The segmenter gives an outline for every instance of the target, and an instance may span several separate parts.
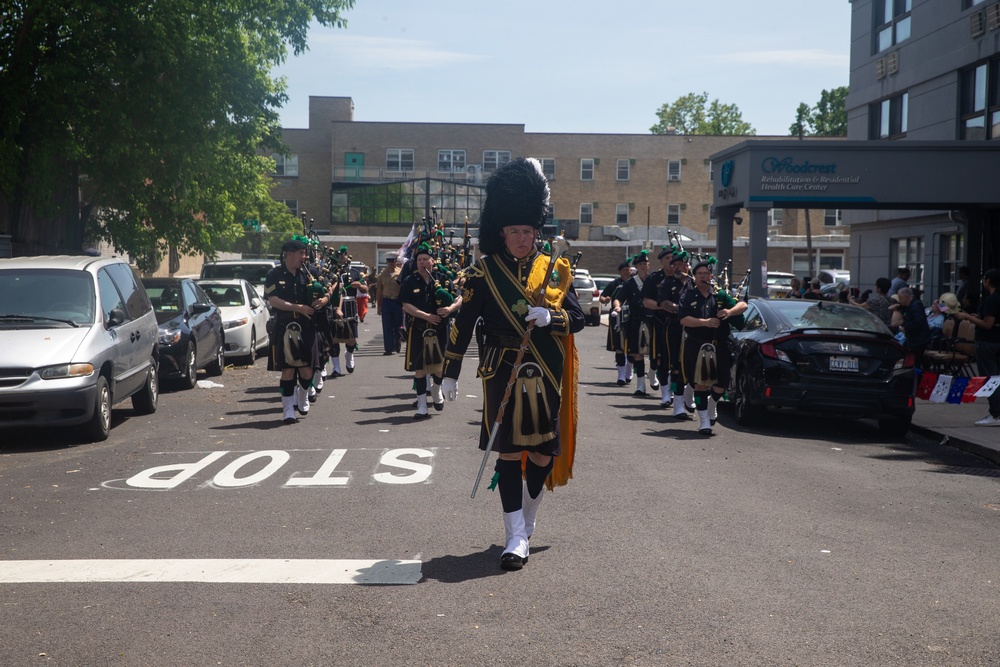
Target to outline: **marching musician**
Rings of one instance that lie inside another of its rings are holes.
[[[646,397],[646,371],[643,347],[648,347],[648,326],[645,321],[646,312],[643,305],[642,288],[649,275],[648,251],[642,250],[632,258],[632,264],[636,269],[636,274],[626,281],[615,297],[614,306],[616,312],[621,312],[621,324],[624,330],[622,335],[627,362],[626,373],[630,366],[634,367],[638,385],[633,395],[637,397]],[[619,385],[625,384],[620,376]]]
[[[381,318],[384,343],[384,355],[388,356],[401,350],[401,330],[403,326],[403,313],[401,305],[398,299],[400,292],[400,271],[396,255],[387,255],[386,260],[386,266],[378,275],[375,282],[376,292],[376,304],[377,312]]]
[[[487,255],[466,271],[462,308],[456,318],[446,353],[444,391],[449,400],[455,400],[462,361],[480,317],[485,335],[480,348],[479,375],[483,382],[483,418],[480,434],[480,450],[492,448],[499,453],[495,468],[504,521],[505,540],[500,562],[501,569],[518,570],[528,561],[529,545],[544,488],[564,484],[570,475],[575,440],[576,362],[572,334],[585,328],[584,314],[572,286],[572,271],[568,260],[551,258],[537,250],[535,241],[546,217],[549,194],[548,184],[536,159],[518,158],[499,167],[488,180],[480,222],[479,249]],[[514,365],[530,323],[530,337],[518,367]],[[544,305],[535,305],[534,296],[544,289]],[[559,278],[558,286],[552,286],[554,268]],[[512,392],[504,396],[510,382],[516,384]],[[504,399],[511,398],[508,410]],[[497,421],[504,404],[503,418]]]
[[[657,257],[662,267],[651,273],[645,282],[641,293],[644,308],[649,316],[647,321],[651,324],[650,348],[651,370],[651,388],[655,390],[658,384],[661,391],[661,408],[670,405],[672,397],[669,373],[669,358],[666,341],[666,335],[668,312],[660,303],[658,297],[659,290],[665,279],[673,274],[671,266],[672,251],[669,246],[663,246]]]
[[[367,294],[368,289],[361,278],[362,275],[359,268],[351,266],[350,257],[347,253],[347,246],[341,246],[336,252],[342,262],[346,262],[346,266],[341,266],[342,270],[337,278],[338,288],[334,296],[335,316],[340,322],[340,335],[335,343],[331,346],[330,357],[332,364],[332,377],[343,377],[340,362],[341,343],[345,345],[344,357],[347,373],[353,373],[355,368],[354,354],[358,346],[357,341],[359,333],[359,308],[357,297],[362,291]]]
[[[666,349],[669,366],[669,379],[670,389],[673,396],[673,417],[679,420],[687,420],[691,418],[688,412],[693,410],[694,394],[693,387],[683,380],[681,346],[683,329],[678,316],[678,308],[682,294],[693,287],[693,281],[689,273],[690,266],[688,253],[679,247],[673,247],[670,257],[670,272],[661,284],[657,294],[657,299],[661,307],[667,314]]]
[[[609,313],[609,319],[606,350],[615,352],[615,361],[618,374],[617,384],[621,386],[631,381],[631,364],[627,360],[624,350],[621,322],[621,308],[612,306]],[[621,288],[632,275],[632,267],[629,261],[625,260],[618,265],[619,276],[606,286],[598,300],[603,304],[613,302]]]
[[[304,416],[309,410],[308,392],[313,378],[312,357],[315,334],[313,316],[316,311],[329,303],[329,296],[323,295],[317,296],[312,290],[313,279],[305,267],[308,256],[308,245],[299,239],[292,239],[282,244],[282,263],[269,271],[265,279],[264,293],[269,306],[275,314],[275,326],[271,339],[268,370],[280,370],[279,392],[282,398],[283,418],[285,425],[297,422],[296,409]]]
[[[699,434],[712,435],[712,428],[717,418],[717,404],[728,387],[731,362],[731,354],[729,345],[730,319],[743,313],[747,308],[746,302],[737,302],[729,309],[722,307],[719,302],[719,290],[715,285],[711,262],[699,261],[694,268],[694,289],[689,289],[681,295],[678,312],[684,331],[682,343],[682,368],[686,383],[693,385],[696,410],[699,420]]]
[[[447,279],[440,271],[435,270],[435,260],[432,248],[423,242],[414,252],[415,270],[405,278],[400,288],[400,299],[403,311],[410,316],[405,357],[405,370],[414,372],[418,411],[413,418],[420,420],[430,418],[427,402],[427,375],[432,377],[431,396],[435,410],[440,411],[444,408],[444,395],[441,387],[444,358],[451,316],[461,308],[462,297],[454,298],[444,286]]]

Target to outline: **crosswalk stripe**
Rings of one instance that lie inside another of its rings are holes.
[[[0,561],[0,584],[7,583],[172,582],[232,583],[401,585],[418,583],[421,577],[421,560],[283,559],[111,559],[107,560],[26,560]]]

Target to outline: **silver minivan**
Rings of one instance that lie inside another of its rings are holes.
[[[38,256],[0,260],[0,428],[35,426],[82,426],[86,441],[102,441],[109,437],[112,405],[130,397],[136,414],[150,414],[156,411],[158,399],[158,327],[149,298],[130,266],[119,258],[98,258],[86,256]]]

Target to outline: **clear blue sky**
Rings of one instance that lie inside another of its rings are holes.
[[[289,100],[280,116],[283,127],[307,128],[309,96],[348,96],[354,99],[356,121],[507,123],[524,124],[527,132],[648,133],[660,106],[690,92],[708,92],[709,99],[737,105],[758,135],[786,135],[800,101],[814,106],[822,90],[848,85],[851,3],[847,0],[716,0],[712,3],[675,0],[506,0],[502,2],[435,0],[361,0],[347,14],[347,29],[315,28],[309,32],[310,51],[289,60],[274,73],[287,79]]]

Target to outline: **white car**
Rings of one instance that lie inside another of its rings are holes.
[[[259,296],[263,299],[264,295],[264,284],[267,273],[281,262],[277,259],[244,259],[242,260],[226,260],[206,263],[202,268],[200,278],[204,280],[231,280],[246,279],[253,285]]]
[[[251,365],[255,362],[259,350],[266,349],[270,342],[267,331],[268,311],[265,304],[252,285],[246,279],[224,280],[203,280],[196,281],[222,313],[225,347],[224,354],[226,358],[241,358]]]

